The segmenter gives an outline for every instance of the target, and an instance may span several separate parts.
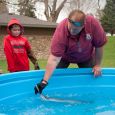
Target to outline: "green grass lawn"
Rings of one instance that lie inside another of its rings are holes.
[[[102,64],[103,67],[115,67],[115,36],[113,37],[109,37],[108,42],[104,48],[104,52]]]
[[[102,67],[115,67],[115,37],[109,37],[108,42],[104,48],[104,54],[102,63]],[[0,66],[1,66],[4,73],[8,72],[7,71],[7,65],[5,60],[0,60]],[[40,64],[41,69],[45,69],[46,64],[47,60],[45,60],[39,59],[41,60],[37,60],[39,61],[39,66]],[[72,68],[77,66],[75,64],[71,64],[69,67]],[[34,64],[30,63],[31,67],[31,69],[33,69],[33,65]]]

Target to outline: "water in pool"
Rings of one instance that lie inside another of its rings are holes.
[[[17,101],[14,102],[12,97],[10,100],[12,100],[10,104],[4,103],[0,104],[0,115],[109,115],[115,115],[115,94],[108,89],[106,88],[104,88],[106,89],[97,87],[89,90],[88,88],[67,88],[63,89],[63,88],[58,89],[47,92],[48,94],[45,94],[46,92],[43,93],[48,96],[51,97],[53,97],[65,99],[80,100],[85,101],[90,103],[75,103],[73,104],[69,103],[65,103],[45,101],[41,99],[39,95],[35,96],[34,94],[28,94],[28,96],[27,96],[17,97]]]

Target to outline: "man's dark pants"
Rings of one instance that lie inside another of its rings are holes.
[[[79,68],[92,68],[95,64],[95,62],[93,58],[91,59],[90,59],[86,61],[79,63],[75,63],[77,64]],[[56,68],[58,69],[61,68],[67,68],[70,64],[70,62],[66,61],[63,59],[61,59],[61,60],[57,66]]]

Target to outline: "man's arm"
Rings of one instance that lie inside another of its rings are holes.
[[[100,48],[95,48],[95,61],[96,65],[101,65],[103,54],[103,47],[98,47]]]
[[[48,81],[53,72],[60,61],[61,59],[61,57],[57,57],[51,54],[48,59],[46,67],[46,71],[44,76],[44,80]]]
[[[103,47],[98,47],[100,48],[95,48],[95,66],[93,68],[94,76],[98,76],[101,75],[101,65],[103,54]]]
[[[48,59],[47,63],[46,70],[44,77],[41,81],[41,82],[37,84],[34,88],[35,92],[35,94],[40,93],[42,93],[42,90],[47,86],[48,82],[48,81],[56,67],[60,61],[61,59],[61,57],[57,57],[51,54]]]
[[[105,33],[100,23],[97,19],[93,18],[92,19],[92,34],[93,36],[92,43],[95,48],[95,64],[96,64],[93,68],[94,76],[100,76],[101,74],[101,65],[100,67],[103,55],[103,47],[107,42],[107,38]]]

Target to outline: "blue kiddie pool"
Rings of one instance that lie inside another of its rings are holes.
[[[44,95],[35,95],[34,92],[34,88],[35,84],[39,82],[42,78],[44,74],[44,70],[36,71],[21,72],[6,74],[0,75],[0,115],[115,115],[115,69],[113,68],[105,68],[107,69],[102,69],[102,76],[95,79],[92,73],[92,69],[57,69],[53,74],[49,82],[48,86],[44,89],[43,94]]]

